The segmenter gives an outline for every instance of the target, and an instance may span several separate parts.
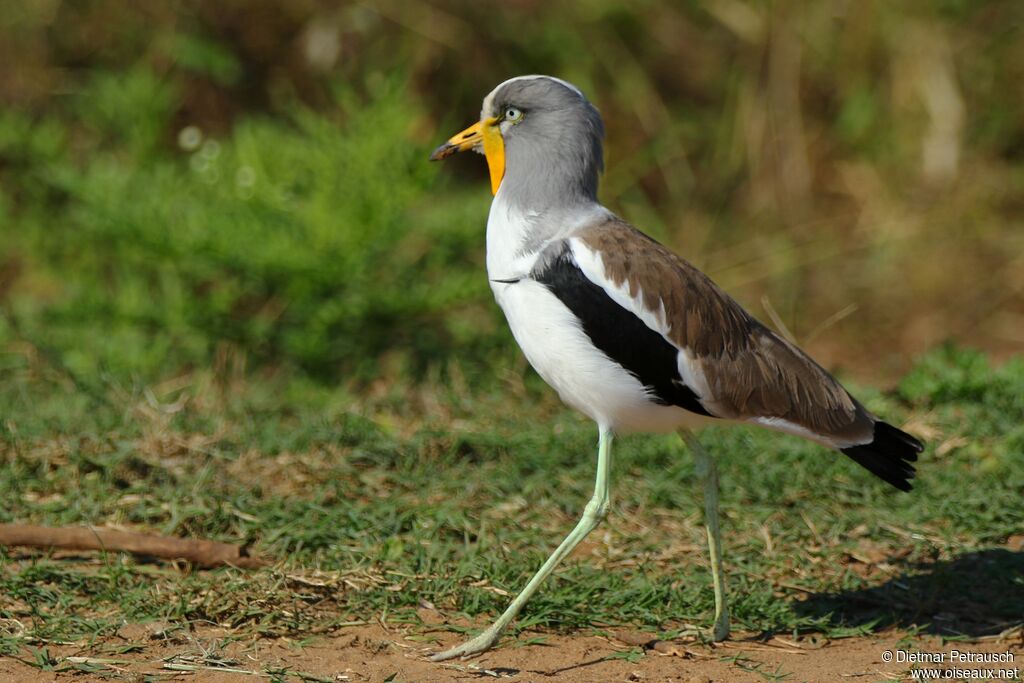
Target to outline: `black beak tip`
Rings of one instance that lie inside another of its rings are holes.
[[[448,142],[445,142],[433,151],[429,157],[429,161],[436,161],[444,159],[453,154],[457,147]]]

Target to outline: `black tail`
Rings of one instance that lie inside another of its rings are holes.
[[[877,476],[900,490],[910,491],[912,487],[909,481],[915,476],[915,469],[910,463],[917,460],[917,456],[924,448],[923,442],[883,421],[877,421],[874,426],[873,439],[870,443],[841,449],[842,452]]]

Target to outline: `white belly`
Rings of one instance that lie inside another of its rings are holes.
[[[634,376],[594,347],[572,312],[543,285],[535,281],[525,279],[515,284],[492,283],[496,299],[503,310],[516,340],[533,367],[544,380],[556,390],[564,402],[586,414],[601,425],[619,432],[644,431],[667,432],[683,427],[696,427],[706,423],[705,419],[677,407],[661,405],[652,401],[641,382]]]

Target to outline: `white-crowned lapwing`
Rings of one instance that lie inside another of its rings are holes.
[[[713,639],[726,639],[729,627],[722,570],[715,463],[691,434],[691,428],[722,422],[750,423],[804,437],[841,452],[898,489],[909,491],[914,462],[924,446],[918,439],[875,417],[809,356],[755,319],[699,270],[603,207],[596,198],[602,163],[603,124],[599,113],[577,87],[557,78],[534,75],[508,79],[484,98],[479,122],[448,140],[430,156],[436,160],[470,149],[485,153],[494,196],[487,225],[487,269],[493,293],[528,361],[565,402],[592,418],[599,428],[596,486],[579,522],[494,624],[467,643],[433,656],[436,661],[481,652],[491,647],[548,575],[600,521],[608,510],[612,435],[638,431],[680,431],[694,454],[702,483],[716,610]]]

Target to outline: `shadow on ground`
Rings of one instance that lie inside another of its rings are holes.
[[[977,637],[997,634],[1024,621],[1024,552],[1015,552],[1005,549],[991,549],[971,553],[946,561],[909,564],[901,575],[873,588],[816,594],[794,605],[794,610],[805,616],[824,617],[835,627],[854,627],[875,624],[875,628],[920,628],[922,632],[940,635],[962,635]]]

